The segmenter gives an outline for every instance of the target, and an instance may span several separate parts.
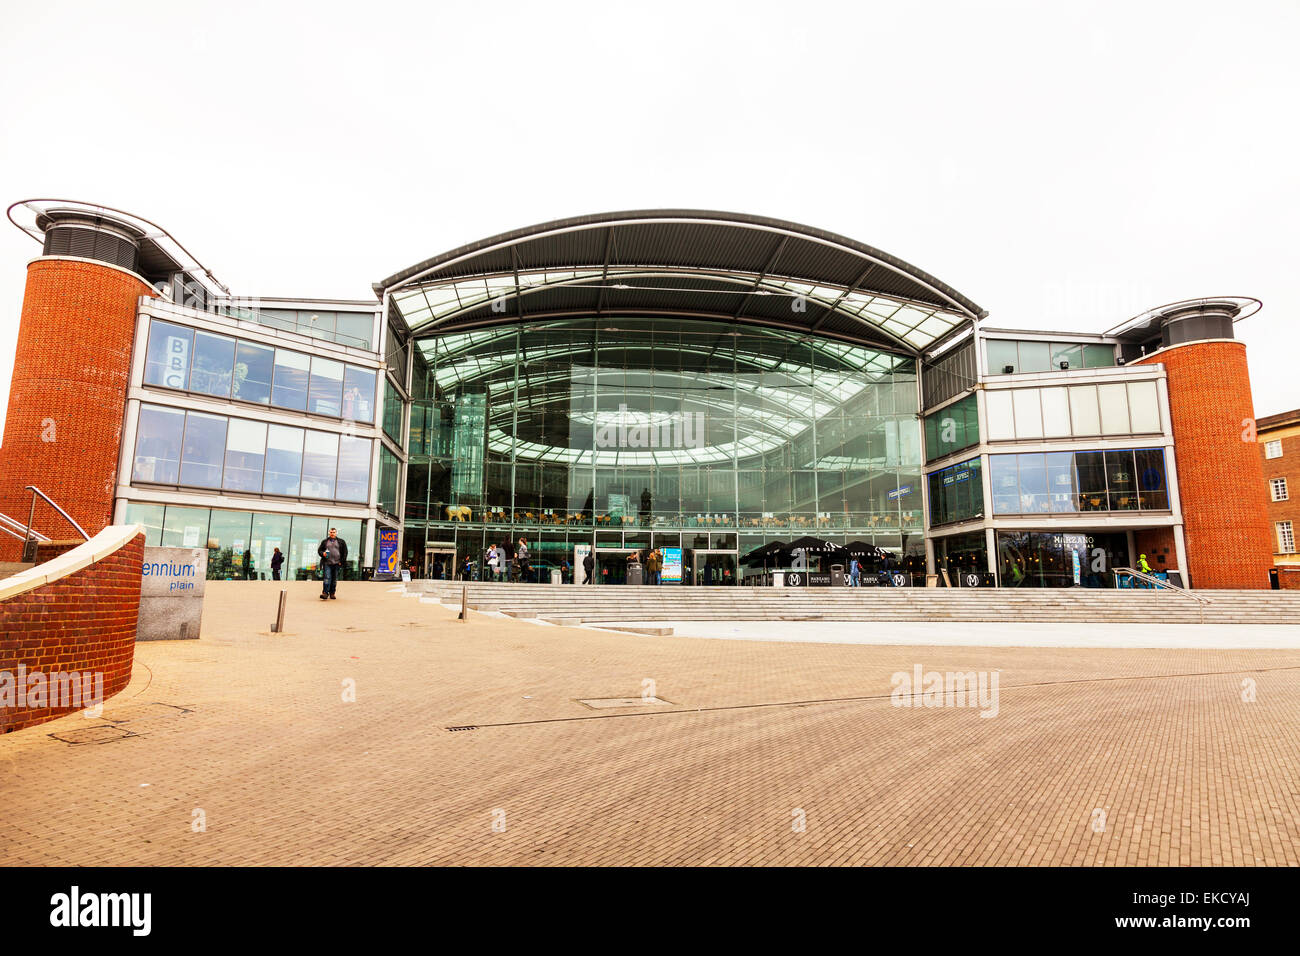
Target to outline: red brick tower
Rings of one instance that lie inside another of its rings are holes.
[[[33,497],[24,487],[33,484],[51,497],[92,536],[111,523],[138,299],[153,290],[135,271],[140,232],[120,221],[72,210],[47,210],[37,222],[45,236],[44,255],[29,265],[0,459],[0,511],[25,525]],[[34,528],[52,538],[79,537],[73,528],[44,502],[37,502]],[[23,544],[9,535],[0,535],[0,560],[19,560]]]
[[[1240,299],[1205,299],[1158,309],[1161,333],[1160,350],[1142,357],[1135,364],[1163,363],[1166,370],[1190,583],[1197,588],[1269,588],[1268,572],[1273,564],[1262,464],[1254,432],[1254,412],[1244,343],[1233,340],[1233,323],[1243,306]]]

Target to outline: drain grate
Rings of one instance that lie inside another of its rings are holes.
[[[98,725],[78,730],[72,730],[48,734],[51,738],[74,745],[97,744],[102,744],[139,735],[123,727],[110,725]]]
[[[450,732],[471,731],[479,728],[475,725],[466,725],[464,726],[452,726],[445,728]]]
[[[575,701],[593,709],[605,709],[623,707],[632,707],[656,705],[672,705],[671,701],[654,696],[648,697],[599,698],[591,699],[579,699]]]

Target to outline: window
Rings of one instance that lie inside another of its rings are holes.
[[[277,348],[275,354],[274,375],[271,404],[283,408],[301,411],[306,410],[308,393],[310,356]]]
[[[365,503],[368,499],[368,488],[370,469],[372,444],[371,440],[348,436],[342,436],[340,442],[338,457],[338,472],[336,496],[339,500],[360,502]]]
[[[1163,448],[1114,451],[1030,453],[990,456],[989,465],[994,514],[1060,514],[1093,511],[1165,510],[1169,508]]]
[[[235,348],[234,339],[202,332],[195,332],[193,360],[188,389],[202,394],[220,397],[230,397]]]
[[[1008,366],[1013,373],[1018,370],[1018,360],[1017,345],[1015,341],[1005,340],[988,340],[986,344],[987,349],[988,369],[990,374],[1005,374]]]
[[[1288,494],[1287,479],[1283,477],[1281,478],[1274,478],[1270,480],[1270,488],[1273,501],[1284,501],[1288,500]]]
[[[265,423],[231,418],[228,427],[223,485],[224,489],[236,491],[259,492],[262,486],[267,427]]]
[[[402,416],[402,401],[398,392],[386,378],[384,384],[383,429],[395,443],[401,444]]]
[[[1013,397],[1016,438],[1043,438],[1043,424],[1038,389],[1018,389],[1013,392]]]
[[[139,413],[136,446],[132,477],[134,481],[174,484],[178,483],[180,458],[185,418],[185,412],[152,405],[142,405]]]
[[[304,429],[287,426],[269,425],[268,430],[263,488],[264,493],[296,496],[299,491],[304,435]]]
[[[1292,524],[1291,521],[1276,522],[1279,549],[1279,553],[1288,554],[1295,553],[1295,548]]]
[[[1072,423],[1072,433],[1077,436],[1092,436],[1101,434],[1101,428],[1096,386],[1090,385],[1070,386],[1068,390]]]
[[[1010,440],[1015,438],[1015,425],[1012,398],[1012,392],[1005,390],[991,390],[986,393],[986,407],[990,440]]]
[[[1045,372],[1051,370],[1050,359],[1050,343],[1033,341],[1022,341],[1018,343],[1019,372],[1023,373],[1038,372]]]
[[[233,379],[232,397],[244,401],[266,404],[270,404],[274,361],[274,349],[268,347],[240,341],[236,351]]]
[[[348,365],[344,376],[342,417],[359,422],[373,423],[376,389],[376,373],[372,370]]]
[[[1127,394],[1132,433],[1157,433],[1161,431],[1160,416],[1157,387],[1155,380],[1127,383]]]
[[[1126,434],[1130,429],[1126,386],[1122,383],[1098,385],[1098,394],[1100,406],[1101,429],[1103,435]]]
[[[977,398],[972,394],[926,417],[925,430],[927,460],[934,460],[967,448],[979,442]],[[418,407],[412,405],[412,440],[414,444],[416,433],[415,413]],[[819,442],[826,442],[823,432],[819,430]],[[819,429],[825,428],[819,424]]]
[[[399,475],[401,466],[399,459],[384,446],[381,450],[381,464],[379,476],[378,503],[380,508],[391,514],[397,513]]]
[[[190,411],[186,415],[185,436],[180,471],[180,484],[200,487],[217,488],[221,487],[227,425],[227,418]]]
[[[980,459],[977,458],[942,469],[929,475],[929,492],[932,526],[982,517],[983,505]]]
[[[1052,370],[1061,370],[1062,363],[1066,364],[1068,370],[1080,369],[1084,367],[1083,346],[1076,344],[1066,344],[1056,343],[1052,345],[1051,366]]]
[[[1066,388],[1045,388],[1040,391],[1042,405],[1043,437],[1068,437],[1071,433],[1068,393]]]
[[[303,449],[301,492],[303,496],[319,498],[333,498],[337,463],[339,435],[307,430]]]
[[[317,414],[340,416],[342,411],[341,400],[344,372],[343,363],[316,356],[311,360],[311,374],[308,401],[308,410]]]
[[[190,358],[193,347],[193,330],[154,319],[151,321],[149,341],[147,348],[144,380],[145,384],[181,389],[185,389],[189,376]]]
[[[1282,444],[1281,440],[1272,440],[1264,443],[1265,459],[1275,459],[1283,456]]]
[[[1115,350],[1113,345],[1085,344],[1083,348],[1084,365],[1088,368],[1111,367],[1115,365]]]

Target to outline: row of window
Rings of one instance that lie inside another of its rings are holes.
[[[993,455],[989,457],[990,482],[994,515],[1060,513],[1096,511],[1165,510],[1170,509],[1163,448],[1100,451]]]
[[[364,438],[146,404],[140,410],[132,476],[133,481],[364,503],[368,501],[372,440]]]
[[[1056,371],[1066,369],[1110,367],[1115,365],[1115,349],[1113,345],[989,339],[985,341],[988,372],[994,375]]]
[[[284,580],[301,580],[315,578],[319,563],[317,548],[332,526],[348,546],[349,556],[343,577],[357,577],[364,560],[363,522],[359,519],[345,519],[130,502],[125,509],[125,522],[144,525],[146,546],[205,548],[209,551],[207,575],[208,579],[273,579],[272,564],[277,550],[284,556],[279,576]]]
[[[374,370],[300,352],[206,332],[155,319],[150,324],[144,378],[146,384],[368,423],[374,423],[377,374]]]
[[[990,441],[1158,433],[1162,432],[1157,383],[1153,379],[1139,382],[1077,385],[1039,388],[988,390],[986,396],[988,437]]]

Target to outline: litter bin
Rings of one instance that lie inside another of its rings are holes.
[[[643,565],[639,562],[632,562],[627,565],[626,574],[626,584],[640,586],[643,582]]]
[[[553,585],[557,585],[562,584],[562,570],[558,568],[554,568],[550,570],[550,583]]]
[[[1276,590],[1280,589],[1279,573],[1277,568],[1275,567],[1269,569],[1268,574],[1271,589]]]
[[[846,585],[844,564],[831,564],[830,569],[831,580],[830,583],[832,587],[841,587]]]

